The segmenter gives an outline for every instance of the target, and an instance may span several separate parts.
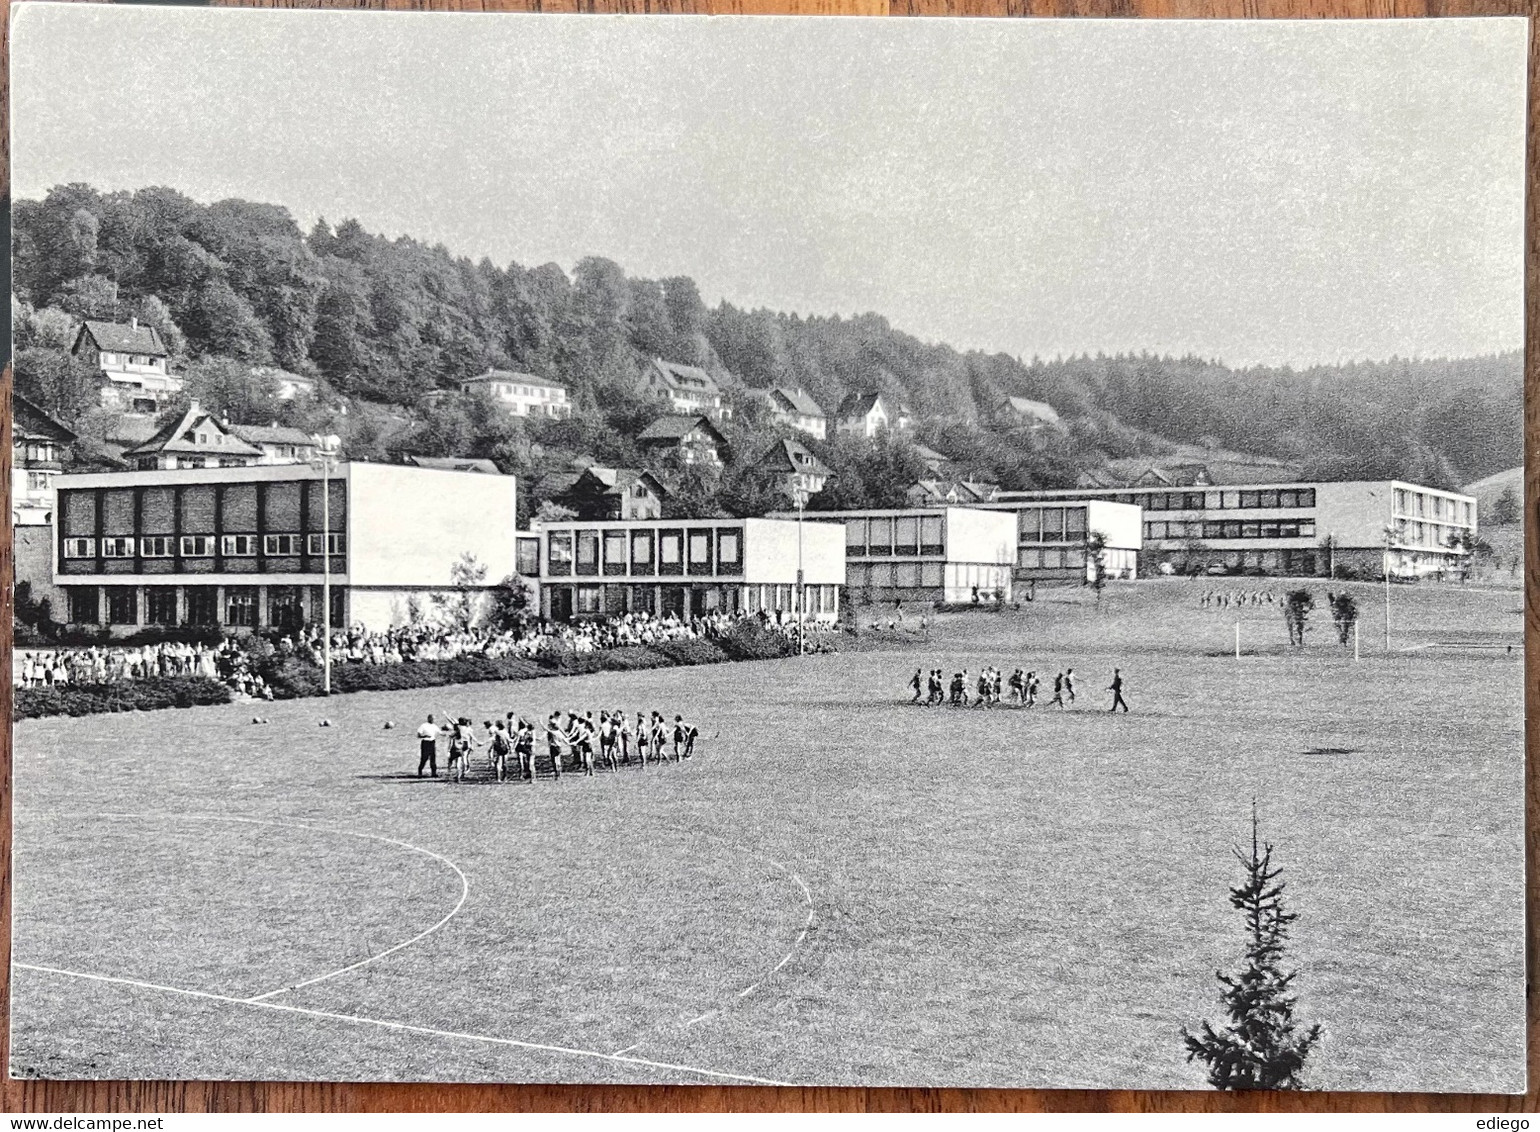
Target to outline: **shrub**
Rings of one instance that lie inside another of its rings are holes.
[[[210,705],[231,702],[231,690],[218,681],[203,677],[178,676],[174,677],[159,677],[101,685],[65,685],[37,688],[19,688],[15,690],[14,715],[17,719],[64,715],[77,716],[101,713]]]
[[[717,639],[716,644],[734,660],[752,660],[775,659],[798,654],[797,643],[783,634],[768,630],[757,621],[743,620],[733,625],[727,634]]]
[[[728,654],[713,641],[694,639],[679,639],[654,643],[650,648],[675,664],[686,666],[720,663],[729,659]]]

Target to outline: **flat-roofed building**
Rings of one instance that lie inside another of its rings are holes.
[[[963,507],[937,507],[808,513],[819,522],[839,522],[845,527],[846,583],[850,593],[862,595],[866,600],[963,603],[1012,598],[1012,571],[1017,555],[1017,520],[1013,514]]]
[[[464,554],[486,568],[486,589],[515,572],[516,483],[512,477],[355,462],[339,464],[329,476],[329,509],[323,505],[322,469],[305,464],[141,471],[59,476],[53,580],[66,598],[54,617],[82,626],[104,626],[123,633],[148,625],[197,625],[253,629],[321,623],[325,564],[329,560],[333,624],[382,629],[408,621],[411,607],[456,587],[453,569]]]
[[[1080,582],[1092,580],[1096,570],[1089,542],[1096,533],[1103,537],[1102,560],[1105,578],[1130,579],[1137,577],[1138,559],[1142,544],[1141,511],[1138,506],[1102,500],[1068,499],[1047,502],[1020,502],[981,504],[986,508],[1008,511],[1016,517],[1018,541],[1014,578],[1018,582]]]
[[[513,415],[524,417],[545,417],[564,419],[571,415],[571,407],[567,386],[549,379],[526,373],[493,369],[481,374],[464,380],[459,384],[463,393],[484,392]]]
[[[1002,492],[1001,502],[1017,502],[1101,499],[1139,506],[1143,513],[1141,573],[1242,573],[1308,576],[1381,577],[1387,568],[1392,576],[1406,578],[1457,576],[1464,570],[1477,528],[1476,501],[1470,496],[1402,481],[1317,481],[1236,486],[1200,485],[1176,488],[1167,485]]]
[[[839,590],[846,578],[843,531],[835,524],[796,521],[752,519],[542,522],[536,531],[520,540],[519,574],[539,579],[541,615],[556,621],[639,612],[685,618],[716,613],[767,612],[781,620],[796,618],[800,570],[807,619],[831,622],[839,618]]]

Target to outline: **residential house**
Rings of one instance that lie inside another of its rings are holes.
[[[454,457],[433,457],[406,453],[402,458],[403,465],[428,469],[496,475],[502,474],[495,462],[486,458]]]
[[[995,410],[995,417],[998,422],[1009,427],[1025,428],[1031,431],[1040,431],[1046,429],[1063,430],[1063,422],[1054,407],[1044,402],[1016,396],[1007,396],[1000,401]]]
[[[525,373],[492,369],[485,373],[462,381],[460,387],[462,392],[469,393],[483,390],[513,415],[524,417],[547,417],[561,419],[570,416],[571,408],[567,387],[555,381]]]
[[[926,478],[908,488],[905,495],[913,505],[919,507],[956,506],[972,506],[992,502],[998,497],[999,485],[965,480],[952,481]]]
[[[683,464],[700,464],[719,467],[722,463],[722,451],[726,446],[725,438],[708,417],[703,415],[672,415],[659,418],[637,437],[637,443],[649,456],[675,453]]]
[[[881,396],[875,393],[850,393],[843,399],[836,413],[836,430],[838,434],[868,438],[873,438],[890,427],[888,409]]]
[[[827,434],[827,416],[816,401],[800,388],[776,387],[765,393],[773,420],[821,440],[825,439]]]
[[[63,469],[64,462],[77,437],[73,431],[19,394],[13,394],[13,458],[11,499],[13,511],[13,526],[51,523],[54,506],[53,480]]]
[[[805,505],[807,499],[822,490],[831,473],[829,469],[800,442],[793,439],[783,439],[772,444],[755,464],[755,468],[768,477],[772,477],[784,493],[800,505]]]
[[[184,468],[242,467],[262,463],[264,454],[260,448],[237,435],[233,427],[205,411],[194,400],[180,417],[160,428],[143,443],[124,452],[123,460],[138,470],[170,470]]]
[[[132,319],[128,324],[91,320],[85,321],[77,333],[70,352],[78,359],[98,369],[104,380],[101,392],[101,405],[124,412],[152,414],[182,391],[183,380],[169,372],[168,350],[162,337],[155,329]]]
[[[715,421],[731,418],[731,409],[724,405],[720,388],[714,379],[699,367],[670,362],[655,358],[641,377],[641,388],[644,393],[666,401],[672,414],[703,415]]]
[[[319,447],[315,438],[298,429],[279,425],[275,422],[267,426],[244,424],[234,424],[223,422],[236,436],[259,449],[263,455],[255,462],[264,465],[307,463],[317,457]]]
[[[623,468],[606,468],[595,465],[585,469],[568,489],[554,501],[572,510],[579,519],[600,521],[623,520],[650,520],[661,518],[662,502],[668,493],[662,482],[649,471]]]

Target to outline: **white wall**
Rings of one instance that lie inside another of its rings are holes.
[[[516,482],[514,477],[393,465],[352,462],[343,469],[349,482],[347,548],[350,583],[364,587],[452,586],[451,567],[467,552],[487,568],[486,584],[493,585],[514,572],[516,544]]]
[[[1142,548],[1142,510],[1140,506],[1096,500],[1087,501],[1088,513],[1088,530],[1102,533],[1106,538],[1108,547],[1137,550]]]
[[[31,593],[34,600],[50,599],[53,619],[62,622],[66,617],[62,591],[54,585],[54,525],[48,524],[13,525],[13,557],[15,582],[31,582]]]
[[[745,581],[749,583],[795,583],[798,559],[797,521],[793,520],[745,519],[744,524]],[[843,522],[822,522],[805,520],[802,525],[802,559],[805,584],[845,585],[845,528]]]
[[[965,508],[946,508],[946,560],[952,562],[1014,564],[1017,557],[1018,535],[1018,517],[1014,511],[990,511]]]

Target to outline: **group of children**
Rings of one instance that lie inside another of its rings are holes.
[[[1007,678],[1000,669],[987,665],[979,674],[975,683],[971,682],[967,670],[954,673],[949,683],[944,680],[942,668],[935,668],[926,673],[917,668],[908,684],[913,693],[911,703],[926,706],[941,704],[978,707],[995,706],[1008,702],[1015,706],[1030,707],[1038,702],[1040,685],[1037,673],[1017,667]],[[1076,700],[1074,668],[1070,667],[1056,673],[1053,682],[1053,694],[1046,704],[1066,709]],[[1126,714],[1128,706],[1122,695],[1123,683],[1120,669],[1115,668],[1112,684],[1106,689],[1114,693],[1112,712],[1121,707]],[[975,693],[970,697],[970,682]]]
[[[1214,607],[1227,608],[1234,606],[1255,606],[1275,604],[1275,596],[1272,590],[1258,590],[1237,592],[1219,591],[1205,591],[1200,597],[1198,603],[1200,608]]]
[[[451,717],[451,723],[440,725],[431,713],[417,731],[420,747],[418,778],[426,770],[438,777],[437,755],[439,738],[447,739],[447,775],[456,782],[466,778],[472,753],[483,748],[497,782],[511,776],[532,782],[540,769],[559,781],[564,772],[593,776],[597,764],[617,773],[622,765],[633,764],[644,769],[647,763],[668,761],[670,738],[674,762],[693,757],[699,730],[676,715],[671,730],[661,712],[637,712],[634,726],[620,710],[582,713],[553,711],[542,727],[510,710],[504,720],[484,721],[480,736],[469,717]],[[545,757],[537,769],[537,749],[543,742]]]

